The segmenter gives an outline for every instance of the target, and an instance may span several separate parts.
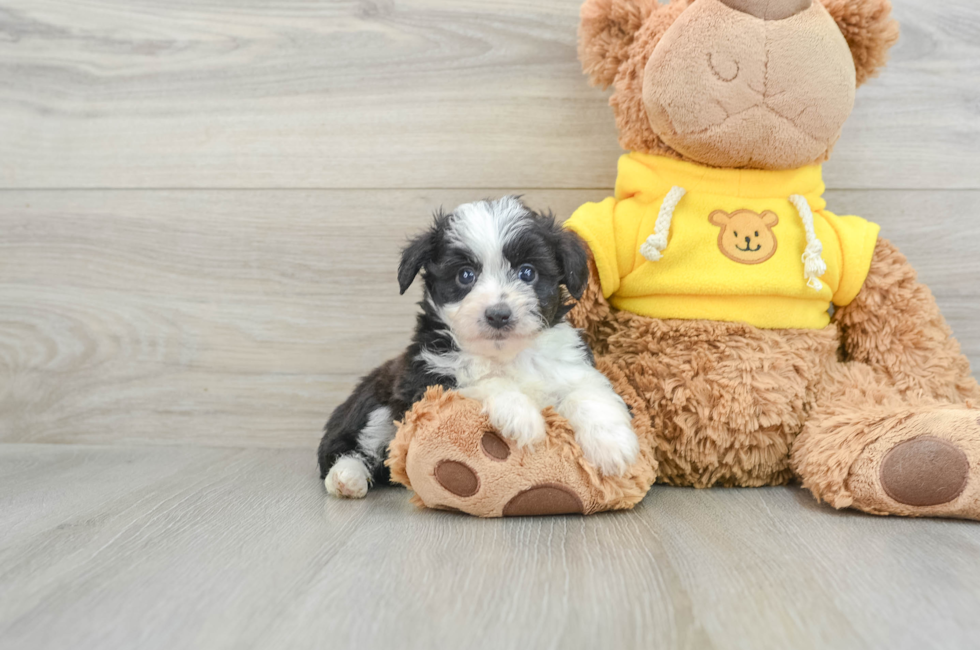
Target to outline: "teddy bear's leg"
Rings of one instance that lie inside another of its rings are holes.
[[[656,463],[650,443],[648,418],[641,418],[637,425],[641,443],[640,458],[624,476],[601,476],[585,460],[568,423],[550,408],[544,412],[547,430],[545,440],[532,447],[522,447],[498,434],[492,427],[479,402],[464,398],[456,392],[433,388],[406,416],[389,448],[388,464],[393,479],[412,489],[415,504],[437,509],[456,510],[482,517],[587,513],[630,508],[641,500],[655,479]],[[635,410],[641,407],[638,396],[634,393],[623,396]],[[599,367],[616,381],[616,369],[603,367]]]
[[[816,497],[838,508],[851,507],[875,514],[891,514],[911,516],[945,516],[980,520],[980,410],[961,405],[940,402],[927,397],[904,395],[868,365],[856,363],[834,363],[828,370],[817,394],[817,402],[803,431],[794,443],[791,459],[793,468],[804,484]]]
[[[834,319],[841,329],[843,343],[848,360],[866,364],[903,394],[927,396],[942,402],[964,403],[968,400],[980,401],[980,387],[970,373],[969,363],[941,313],[930,290],[916,280],[916,273],[903,255],[888,241],[880,239],[877,243],[868,277],[860,293],[851,304],[838,310]]]

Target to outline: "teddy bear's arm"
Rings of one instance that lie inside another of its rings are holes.
[[[867,279],[857,297],[848,305],[837,310],[833,319],[841,329],[844,350],[848,360],[865,363],[886,377],[905,394],[920,394],[944,401],[962,402],[968,399],[980,400],[980,387],[970,374],[969,364],[928,287],[917,281],[916,273],[905,257],[888,240],[878,239]]]
[[[593,256],[589,253],[589,278],[588,283],[582,296],[568,315],[569,322],[575,327],[584,331],[588,343],[594,354],[603,354],[606,350],[606,340],[613,330],[612,326],[613,312],[603,293],[599,279],[599,274]]]

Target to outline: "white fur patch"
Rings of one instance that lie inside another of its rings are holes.
[[[385,406],[380,406],[372,411],[369,415],[367,423],[358,436],[358,445],[361,452],[367,457],[376,461],[382,461],[387,454],[387,447],[395,435],[396,429],[390,409]]]
[[[370,472],[362,460],[355,455],[341,456],[331,468],[324,482],[327,492],[333,496],[343,498],[363,498],[367,493],[370,481]]]
[[[503,254],[503,249],[510,238],[527,226],[526,209],[515,196],[507,196],[493,202],[482,201],[461,205],[453,213],[453,218],[447,234],[450,240],[472,252],[486,268],[497,269],[509,266]]]

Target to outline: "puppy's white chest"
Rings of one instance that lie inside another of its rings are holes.
[[[582,372],[588,372],[591,368],[587,361],[577,332],[566,324],[561,324],[544,332],[535,339],[534,343],[510,359],[505,361],[460,352],[459,371],[455,376],[461,390],[480,383],[500,381],[515,387],[542,407],[555,406],[570,383],[574,383]]]

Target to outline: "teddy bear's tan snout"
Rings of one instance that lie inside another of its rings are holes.
[[[764,20],[782,20],[795,15],[809,8],[813,0],[719,0],[724,4],[731,8]]]
[[[663,35],[646,64],[642,89],[644,105],[652,128],[664,143],[690,160],[711,166],[791,169],[826,159],[853,107],[856,84],[854,63],[844,35],[822,5],[805,0],[695,0]]]

